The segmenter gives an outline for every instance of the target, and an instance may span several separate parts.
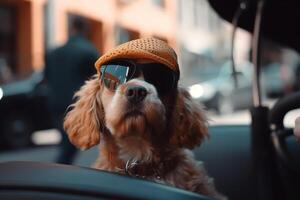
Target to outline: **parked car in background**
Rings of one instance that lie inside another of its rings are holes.
[[[220,69],[214,78],[190,86],[189,91],[191,95],[195,100],[200,102],[204,104],[208,109],[214,110],[221,114],[230,113],[236,110],[248,108],[252,105],[251,90],[252,64],[248,62],[240,64],[236,66],[237,70],[236,79],[237,77],[237,85],[235,85],[234,78],[232,74],[232,68],[231,61],[226,61],[220,68]]]
[[[43,74],[40,72],[35,72],[25,79],[6,84],[0,85],[0,149],[25,147],[32,144],[31,139],[31,135],[34,131],[51,128],[51,121],[46,104],[47,96],[47,91],[44,84],[41,83],[43,79]]]
[[[235,86],[234,78],[232,74],[232,69],[231,62],[228,61],[219,67],[221,69],[216,72],[215,76],[209,79],[190,86],[189,89],[190,93],[195,100],[204,104],[207,108],[215,111],[221,114],[231,113],[237,110],[246,109],[252,105],[252,88],[251,81],[253,74],[253,66],[250,62],[242,63],[236,66],[237,70],[236,79],[237,77],[237,86]],[[285,66],[279,63],[274,62],[262,67],[261,72],[261,83],[262,95],[264,100],[276,99],[292,92],[293,88],[292,88],[295,83],[295,79],[293,71],[294,69],[290,66]]]

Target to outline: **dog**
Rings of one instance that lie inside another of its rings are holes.
[[[74,145],[83,150],[99,144],[100,154],[93,167],[97,169],[120,173],[155,181],[212,197],[218,199],[226,199],[215,188],[212,178],[208,176],[201,162],[195,160],[190,150],[201,143],[208,135],[208,124],[202,107],[193,101],[187,90],[178,86],[179,74],[176,52],[163,41],[153,38],[145,38],[131,41],[119,46],[101,57],[95,64],[98,73],[81,88],[75,95],[76,102],[71,105],[71,109],[65,117],[64,126],[70,140]]]

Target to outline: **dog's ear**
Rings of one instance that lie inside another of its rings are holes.
[[[173,109],[173,113],[171,119],[171,136],[170,141],[171,145],[174,145],[178,147],[182,147],[191,149],[195,147],[196,145],[200,145],[203,140],[208,136],[208,125],[207,120],[204,114],[204,111],[200,104],[194,102],[190,95],[186,90],[182,88],[178,88],[176,100],[175,101],[175,105]]]
[[[71,110],[67,114],[65,118],[64,124],[64,128],[67,133],[72,144],[81,149],[87,149],[99,143],[100,141],[100,129],[103,125],[104,112],[102,106],[100,98],[100,85],[99,80],[95,75],[91,80],[87,81],[75,95],[76,102],[70,106]]]

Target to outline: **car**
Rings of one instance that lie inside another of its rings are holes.
[[[300,185],[300,168],[299,161],[300,145],[292,136],[293,129],[286,127],[284,123],[284,119],[288,112],[300,108],[300,92],[295,92],[281,98],[270,109],[260,104],[256,93],[252,94],[254,98],[254,104],[250,110],[251,116],[251,123],[246,123],[242,125],[232,124],[209,126],[211,139],[200,147],[194,150],[195,158],[204,161],[208,173],[215,178],[216,187],[230,199],[237,200],[265,200],[300,199],[299,189]],[[0,163],[0,195],[1,199],[41,199],[197,199],[201,200],[206,197],[154,183],[100,171],[78,167],[45,163],[21,162]],[[223,1],[215,0],[209,0],[211,7],[224,19],[231,22],[239,3],[247,3],[247,9],[243,13],[238,23],[240,27],[253,33],[254,21],[256,14],[258,4],[258,11],[263,10],[263,28],[262,35],[275,41],[300,51],[299,31],[295,28],[300,15],[298,8],[298,1],[294,0],[284,2],[279,0],[266,1],[264,9],[261,9],[263,0],[251,1],[244,1],[228,0],[225,7]],[[257,83],[254,78],[251,84]]]
[[[35,131],[49,129],[52,127],[52,123],[47,106],[47,90],[45,89],[46,85],[42,84],[43,76],[43,72],[36,72],[27,77],[26,78],[9,83],[0,85],[0,145],[1,149],[14,149],[27,147],[33,145],[31,138],[31,134]]]
[[[0,199],[13,200],[29,199],[32,200],[77,200],[82,199],[86,200],[113,199],[171,199],[202,200],[211,200],[204,196],[190,192],[160,184],[155,184],[151,182],[140,179],[134,179],[124,175],[84,168],[73,166],[68,166],[53,164],[49,164],[33,162],[8,162],[0,165]],[[10,181],[4,182],[5,179]]]
[[[215,111],[219,114],[229,114],[239,110],[248,109],[253,105],[252,98],[252,85],[253,65],[247,61],[236,66],[237,70],[236,74],[237,84],[235,84],[235,78],[232,72],[232,66],[231,61],[228,61],[219,67],[220,68],[215,74],[215,76],[207,80],[189,86],[189,91],[192,97],[197,101],[205,105],[207,109]],[[294,82],[294,78],[291,74],[295,69],[289,69],[285,66],[283,66],[279,63],[274,62],[262,67],[261,74],[261,86],[263,98],[272,101],[291,92]]]
[[[189,86],[189,91],[192,97],[197,101],[205,105],[207,109],[213,110],[221,114],[226,114],[231,113],[237,110],[248,109],[252,105],[251,90],[251,86],[252,66],[250,62],[240,63],[242,64],[237,65],[237,74],[236,72],[237,85],[235,85],[234,77],[232,74],[232,68],[231,61],[228,61],[219,67],[220,69],[214,78],[198,83]]]

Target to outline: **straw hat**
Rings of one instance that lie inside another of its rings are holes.
[[[174,50],[165,42],[161,40],[154,38],[145,38],[133,40],[120,45],[109,51],[98,59],[95,64],[95,67],[99,73],[100,66],[112,60],[117,59],[147,59],[152,60],[155,62],[161,63],[165,65],[171,69],[179,74],[179,69],[177,60],[177,56]]]

